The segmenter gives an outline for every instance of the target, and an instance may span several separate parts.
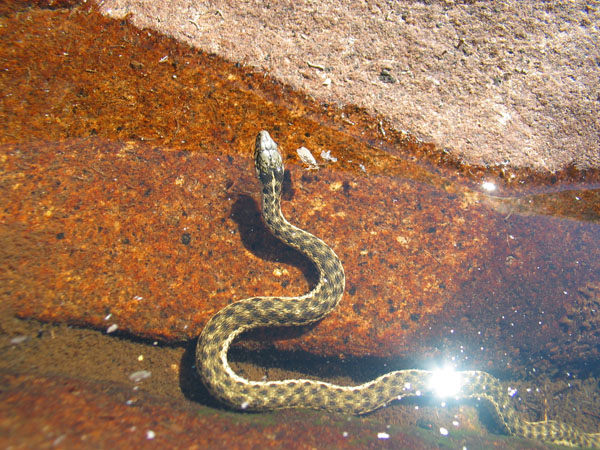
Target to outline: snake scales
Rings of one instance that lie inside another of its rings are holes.
[[[250,381],[236,374],[229,365],[227,355],[230,345],[237,336],[249,329],[259,327],[302,325],[320,320],[336,307],[344,291],[345,279],[343,267],[333,250],[315,236],[290,224],[283,216],[280,207],[280,199],[284,174],[282,158],[275,143],[266,131],[261,131],[256,138],[255,151],[255,167],[262,186],[262,210],[265,224],[277,238],[306,255],[315,265],[319,274],[319,281],[311,291],[299,297],[252,297],[228,305],[212,317],[200,335],[196,351],[197,369],[208,390],[221,401],[237,409],[265,410],[300,407],[359,414],[368,412],[405,397],[434,394],[430,385],[431,372],[423,370],[406,370],[391,372],[359,386],[338,386],[325,382],[301,379],[278,381]],[[486,406],[503,433],[569,445],[600,447],[600,434],[586,433],[568,424],[553,421],[529,422],[520,418],[511,404],[511,398],[492,375],[481,371],[458,371],[463,383],[455,397],[459,399],[473,398]]]

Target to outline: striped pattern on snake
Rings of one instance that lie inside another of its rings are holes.
[[[315,264],[319,274],[319,281],[311,291],[299,297],[252,297],[228,305],[211,318],[200,335],[196,350],[197,368],[201,378],[211,394],[234,409],[267,410],[282,408],[312,408],[344,413],[363,414],[405,397],[434,394],[430,381],[433,372],[422,370],[405,370],[392,372],[359,386],[339,386],[320,381],[301,379],[277,381],[250,381],[236,374],[228,363],[228,350],[234,339],[244,331],[258,327],[303,325],[320,320],[335,308],[341,299],[345,285],[344,270],[336,254],[320,239],[288,222],[281,213],[280,202],[284,173],[283,161],[277,145],[266,131],[260,131],[256,139],[254,160],[256,171],[262,186],[262,211],[264,221],[271,232],[283,242],[304,254]],[[475,399],[486,407],[503,433],[569,445],[600,447],[600,434],[586,433],[568,424],[553,421],[529,422],[520,418],[511,404],[511,398],[494,377],[483,371],[465,371],[456,373],[462,378],[461,387],[455,398],[460,399]]]

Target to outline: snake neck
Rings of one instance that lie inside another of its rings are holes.
[[[289,223],[281,212],[280,191],[275,190],[265,192],[263,189],[262,202],[263,218],[266,225],[272,233],[277,238],[306,256],[316,267],[319,277],[319,281],[313,290],[303,296],[303,298],[311,297],[314,302],[319,302],[323,305],[324,315],[336,307],[340,300],[345,286],[345,276],[342,264],[333,250],[319,238]]]

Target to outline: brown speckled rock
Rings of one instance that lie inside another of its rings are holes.
[[[4,301],[11,303],[21,316],[78,323],[104,328],[116,324],[119,329],[136,335],[174,340],[196,337],[209,317],[228,303],[251,295],[300,294],[308,289],[313,273],[309,263],[299,254],[283,246],[268,233],[260,219],[251,159],[172,151],[131,143],[120,144],[91,139],[60,143],[4,146],[0,191],[3,197],[2,232]],[[558,326],[567,305],[597,274],[599,253],[596,224],[514,213],[496,213],[480,202],[486,197],[461,188],[399,177],[335,170],[335,165],[314,172],[290,163],[282,208],[291,221],[319,235],[337,251],[347,272],[346,292],[339,308],[310,331],[297,338],[283,338],[275,343],[282,349],[300,349],[327,355],[413,356],[448,351],[458,361],[474,361],[489,368],[504,369],[571,340],[568,333]],[[577,343],[592,358],[596,358],[593,333]],[[555,363],[566,363],[574,356],[559,351]]]
[[[322,106],[260,75],[154,34],[101,16],[91,7],[69,10],[30,10],[5,18],[0,53],[5,69],[0,74],[2,90],[1,177],[1,296],[20,316],[120,330],[133,335],[174,340],[194,338],[211,315],[231,301],[251,295],[305,292],[315,276],[307,260],[276,242],[260,222],[250,153],[255,134],[265,127],[283,147],[290,173],[284,196],[284,210],[290,220],[319,235],[339,253],[348,275],[346,293],[338,310],[313,328],[271,337],[277,347],[337,356],[362,355],[411,358],[440,355],[483,368],[522,370],[530,363],[559,367],[582,355],[585,363],[598,357],[597,316],[593,316],[598,269],[597,191],[572,192],[573,198],[538,186],[537,196],[497,201],[463,186],[479,186],[482,179],[496,183],[498,195],[506,192],[497,178],[474,167],[477,176],[464,177],[472,168],[462,165],[456,173],[442,152],[403,133],[382,134],[381,124],[356,108],[337,109]],[[309,148],[323,167],[317,171],[305,171],[294,151],[301,146]],[[519,172],[506,168],[496,171],[509,184],[524,179]],[[338,160],[330,163],[319,156],[325,150]],[[436,168],[426,168],[431,161],[443,162]],[[573,211],[572,201],[588,212]],[[540,179],[556,182],[562,178],[545,176]]]
[[[237,413],[224,414],[202,406],[182,408],[182,405],[134,392],[122,386],[85,382],[58,377],[50,378],[0,373],[0,381],[3,387],[0,397],[0,442],[4,448],[140,448],[181,448],[191,449],[214,448],[242,449],[253,448],[394,448],[398,446],[419,449],[429,448],[435,435],[431,433],[423,439],[397,426],[387,428],[380,423],[353,419],[351,425],[346,417],[333,417],[314,412],[298,411],[249,415]],[[383,441],[376,436],[383,428],[389,434],[388,440]],[[468,439],[474,443],[484,443],[487,439],[474,436]],[[464,438],[456,436],[447,440],[457,444]]]
[[[442,436],[438,430],[440,423],[449,426],[453,419],[446,411],[441,418],[422,419],[420,427],[399,425],[396,420],[374,417],[352,417],[307,410],[286,410],[256,414],[225,411],[154,396],[119,384],[77,380],[72,378],[56,376],[50,377],[0,372],[0,444],[5,448],[110,448],[239,449],[258,448],[331,449],[431,449],[443,444],[453,448],[464,446],[471,448],[499,448],[508,446],[529,449],[548,449],[550,445],[518,438],[488,434],[468,425],[465,414],[459,411],[453,418],[460,421],[460,426],[451,428],[447,436]]]

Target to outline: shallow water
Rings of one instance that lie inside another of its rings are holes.
[[[289,219],[323,238],[340,255],[347,274],[346,292],[339,308],[316,326],[293,330],[262,331],[232,353],[238,370],[254,379],[312,376],[342,383],[358,383],[393,369],[443,367],[489,370],[518,391],[517,409],[529,419],[558,418],[591,430],[600,429],[599,349],[600,267],[599,186],[571,174],[572,182],[549,183],[550,177],[471,168],[446,161],[435,148],[403,133],[380,134],[380,125],[355,109],[323,108],[259,75],[98,16],[34,10],[6,20],[6,39],[15,45],[3,58],[10,70],[3,72],[5,131],[2,136],[0,189],[3,200],[0,228],[1,251],[0,368],[5,374],[27,374],[42,379],[105,383],[136,403],[138,394],[152,408],[169,398],[173,413],[201,411],[233,425],[247,420],[255,430],[267,429],[261,418],[278,423],[275,444],[303,419],[315,430],[320,422],[347,421],[344,416],[301,413],[246,415],[224,411],[203,389],[194,373],[193,341],[211,314],[230,302],[247,296],[305,292],[316,277],[308,260],[273,239],[261,223],[251,157],[252,142],[258,129],[268,128],[285,151],[288,170],[282,207]],[[356,435],[371,445],[407,445],[413,437],[425,447],[432,445],[440,427],[449,428],[452,446],[465,439],[475,448],[501,438],[487,436],[473,407],[442,406],[437,399],[430,403],[406,402],[351,421],[335,436]],[[308,171],[295,152],[301,145],[311,150],[322,168]],[[75,33],[80,46],[70,47],[68,63],[54,49],[72,46]],[[145,369],[152,376],[136,381],[129,376]],[[33,422],[24,412],[13,428]],[[329,151],[338,161],[321,159],[321,151]],[[309,445],[309,431],[299,443]],[[391,435],[380,439],[372,430]],[[106,334],[112,324],[118,331]],[[96,45],[101,34],[105,45]]]

